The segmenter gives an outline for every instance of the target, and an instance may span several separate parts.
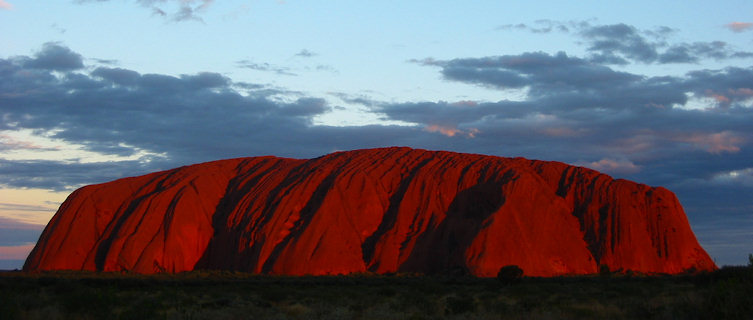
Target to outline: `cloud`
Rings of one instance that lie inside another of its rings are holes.
[[[49,42],[44,44],[41,50],[35,54],[33,58],[25,57],[19,58],[25,68],[58,71],[66,71],[80,69],[84,67],[82,56],[59,44],[53,42]]]
[[[723,131],[721,132],[708,134],[702,133],[694,133],[687,136],[678,138],[679,141],[688,142],[699,148],[711,153],[717,154],[725,152],[734,153],[739,152],[741,148],[740,146],[745,142],[744,138],[730,131]]]
[[[475,138],[476,134],[480,133],[479,129],[473,128],[466,131],[461,130],[453,127],[449,127],[438,125],[429,125],[423,128],[426,132],[439,133],[448,137],[460,136],[464,136],[470,138]]]
[[[81,56],[59,45],[45,45],[41,53],[33,57],[17,57],[0,60],[0,112],[3,116],[0,130],[30,129],[49,133],[52,138],[84,145],[90,151],[125,156],[136,155],[142,150],[166,153],[173,164],[244,155],[266,148],[259,141],[271,136],[282,137],[294,133],[305,136],[313,117],[328,111],[330,107],[325,100],[308,97],[288,99],[283,102],[274,97],[285,93],[262,85],[236,83],[218,73],[202,73],[175,77],[161,74],[143,74],[123,68],[98,67],[89,72],[78,70],[72,73],[70,59],[47,59],[51,57],[75,57],[80,64]],[[47,188],[59,190],[84,183],[106,180],[158,168],[168,160],[153,157],[113,163],[67,163],[60,161],[20,161],[0,160],[1,183],[6,185]],[[21,142],[3,139],[4,148],[21,148]]]
[[[114,66],[119,64],[119,61],[114,59],[104,59],[94,58],[90,58],[87,60],[93,61],[99,64],[106,65]]]
[[[34,205],[21,204],[9,203],[0,203],[0,210],[19,211],[29,211],[33,212],[44,211],[50,211],[50,208],[42,206]],[[0,224],[2,224],[3,220],[0,220]]]
[[[396,145],[411,145],[414,140],[436,135],[414,128],[383,126],[341,127],[314,126],[311,121],[314,117],[328,112],[333,107],[324,99],[272,88],[268,85],[237,82],[219,74],[209,72],[176,76],[142,73],[123,68],[102,67],[73,69],[60,67],[68,64],[50,63],[41,68],[33,62],[37,56],[0,59],[0,130],[23,130],[37,132],[60,142],[80,145],[84,150],[109,155],[131,157],[131,160],[100,161],[83,161],[79,159],[41,160],[11,160],[0,156],[0,185],[8,187],[66,190],[85,184],[102,182],[198,162],[235,157],[272,154],[280,156],[315,157],[337,149],[341,150]],[[4,148],[22,148],[24,142],[4,139]],[[57,43],[54,52],[65,52],[67,56],[81,57]],[[430,141],[419,146],[439,148],[442,144]]]
[[[613,159],[605,158],[598,161],[592,162],[580,162],[576,164],[583,166],[602,172],[608,173],[627,174],[631,174],[636,173],[640,171],[640,166],[639,166],[628,160],[622,159]]]
[[[42,228],[38,229],[22,229],[0,228],[0,247],[7,246],[14,246],[33,245],[39,238],[40,233],[41,235]]]
[[[0,261],[5,260],[24,260],[35,246],[35,244],[24,244],[26,245],[14,246],[0,246]]]
[[[202,22],[204,21],[194,13],[194,9],[188,6],[181,6],[177,12],[172,16],[172,20],[177,21],[187,21],[192,20]],[[164,11],[157,9],[155,12],[163,16],[166,15]]]
[[[65,34],[67,31],[68,30],[60,26],[56,23],[54,23],[50,25],[50,28],[60,34]]]
[[[22,260],[26,258],[29,253],[33,248],[44,228],[44,225],[29,224],[12,219],[0,216],[0,260]]]
[[[590,24],[586,21],[577,21],[563,22],[545,19],[535,21],[533,24],[520,23],[516,24],[507,24],[498,26],[495,30],[521,30],[536,33],[544,34],[554,32],[561,32],[566,33],[574,29],[586,27]]]
[[[389,119],[430,126],[435,126],[445,128],[456,128],[460,125],[471,124],[482,120],[483,118],[497,114],[509,117],[522,116],[525,112],[525,103],[510,101],[502,101],[494,103],[451,103],[443,101],[437,102],[401,103],[377,103],[372,105],[371,110],[378,112],[384,115]]]
[[[138,0],[137,2],[142,6],[149,9],[155,15],[161,16],[177,22],[184,21],[196,21],[203,22],[203,20],[199,14],[206,11],[214,2],[214,0]],[[78,0],[77,3],[99,2],[112,1],[110,0]],[[170,10],[166,8],[170,6]]]
[[[595,25],[588,21],[577,21],[563,22],[548,20],[539,20],[534,25],[524,24],[511,24],[500,26],[497,30],[522,30],[534,33],[548,33],[557,31],[567,33],[572,32],[585,41],[587,51],[591,54],[588,58],[591,62],[612,65],[625,65],[635,62],[647,64],[690,63],[697,63],[705,59],[711,59],[719,61],[753,57],[753,52],[736,50],[723,41],[698,42],[672,42],[672,36],[676,30],[665,26],[661,26],[647,30],[642,30],[630,25],[622,23],[603,25]],[[751,28],[743,23],[726,25],[731,29],[738,32]]]
[[[753,52],[737,51],[731,48],[727,43],[720,41],[683,43],[667,43],[665,36],[669,31],[652,32],[639,30],[635,27],[624,24],[607,25],[593,26],[582,29],[580,34],[589,42],[588,50],[594,54],[593,60],[598,62],[614,64],[626,64],[630,60],[643,63],[695,63],[703,59],[724,60],[734,58],[746,58],[753,57]]]
[[[536,101],[538,106],[549,106],[552,112],[562,113],[584,109],[630,109],[634,111],[664,109],[685,105],[690,98],[707,97],[714,98],[720,107],[746,107],[753,97],[753,89],[750,83],[753,78],[753,68],[730,67],[719,70],[707,70],[691,71],[684,77],[657,76],[649,77],[616,70],[591,60],[570,56],[562,52],[553,55],[541,52],[530,52],[517,55],[512,55],[457,59],[442,61],[428,59],[418,60],[422,65],[439,67],[444,79],[500,89],[526,89],[527,101]],[[543,107],[539,107],[539,111],[551,111]],[[694,96],[688,96],[686,92],[692,92]]]
[[[747,22],[733,22],[726,25],[724,26],[734,32],[740,32],[747,31],[753,29],[753,23]]]
[[[128,176],[133,176],[163,169],[167,169],[171,167],[163,161],[145,161],[149,159],[138,161],[116,161],[85,163],[79,163],[68,161],[44,160],[10,160],[0,159],[0,186],[15,188],[34,188],[59,191],[68,190],[87,184],[98,183],[109,181]],[[90,147],[103,151],[111,151],[113,150],[102,146],[103,142],[91,142],[96,145]],[[6,204],[0,207],[1,209],[9,209]]]
[[[749,81],[753,75],[753,68],[728,67],[722,70],[708,70],[692,71],[688,73],[691,80],[688,84],[695,94],[699,96],[712,97],[724,107],[735,106],[739,107],[752,98],[753,86]]]
[[[302,49],[302,50],[294,55],[297,57],[302,57],[307,58],[316,56],[317,54],[306,49]]]
[[[700,61],[701,59],[708,58],[716,60],[724,60],[734,58],[748,58],[753,57],[753,53],[744,51],[733,51],[725,42],[719,41],[714,41],[710,42],[701,42],[677,44],[669,47],[658,58],[658,63],[695,63]]]
[[[9,135],[0,133],[0,151],[11,150],[26,150],[49,151],[53,151],[58,149],[54,147],[44,147],[29,141],[19,140]]]
[[[609,59],[624,59],[616,54],[620,54],[629,59],[644,62],[652,62],[658,59],[658,54],[656,50],[656,44],[651,42],[639,33],[635,27],[624,24],[614,24],[589,27],[582,30],[581,35],[591,42],[587,50],[597,53],[601,59],[606,59],[603,57],[612,57]]]
[[[280,75],[293,76],[297,76],[297,74],[293,73],[286,67],[281,67],[272,65],[268,63],[255,63],[249,60],[240,60],[235,63],[240,68],[242,68],[254,70],[266,72],[273,72]]]
[[[552,55],[541,52],[535,52],[516,55],[489,57],[457,59],[446,61],[436,61],[431,64],[441,67],[441,72],[445,79],[501,89],[527,89],[528,101],[537,101],[541,111],[548,108],[560,113],[593,108],[610,109],[641,108],[647,110],[660,106],[670,107],[676,104],[685,104],[687,100],[684,89],[678,86],[679,79],[671,78],[649,78],[620,71],[581,58],[571,57],[563,52]]]
[[[740,184],[748,186],[753,188],[753,167],[746,168],[721,172],[714,175],[712,181],[723,184]]]
[[[352,95],[347,93],[339,92],[330,92],[329,94],[338,98],[347,103],[351,104],[362,105],[368,107],[376,107],[381,104],[381,102],[373,99],[366,95],[361,94],[359,95]]]
[[[45,227],[44,225],[32,224],[21,221],[14,219],[0,216],[0,229],[5,229],[28,230],[32,230],[41,231]],[[12,207],[16,207],[16,204],[0,204],[0,206],[10,205]]]
[[[12,4],[7,2],[3,0],[0,0],[0,9],[11,10],[13,9],[13,5]]]
[[[316,65],[313,70],[323,72],[328,72],[332,73],[337,74],[339,73],[337,69],[334,67],[330,65],[318,64],[320,65]],[[307,68],[307,70],[310,70],[310,68]]]

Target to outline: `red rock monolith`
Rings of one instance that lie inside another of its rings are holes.
[[[405,148],[384,148],[340,152],[309,160],[260,157],[213,161],[81,188],[71,194],[51,220],[27,260],[23,270],[72,270],[127,271],[142,273],[177,272],[199,269],[218,269],[285,275],[414,272],[430,274],[464,271],[476,276],[495,277],[502,266],[517,265],[529,276],[552,276],[596,273],[602,264],[614,270],[673,274],[717,269],[715,265],[696,240],[677,197],[669,190],[618,179],[584,168],[553,162]]]

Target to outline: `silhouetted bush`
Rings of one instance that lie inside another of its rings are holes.
[[[516,265],[508,265],[501,268],[497,274],[497,278],[501,283],[506,284],[510,284],[514,283],[519,282],[522,277],[524,273],[523,269],[522,269]]]
[[[602,276],[610,276],[612,273],[609,267],[609,266],[603,264],[599,266],[599,275]]]

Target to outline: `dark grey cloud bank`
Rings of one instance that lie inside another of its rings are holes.
[[[282,156],[313,157],[337,150],[381,146],[385,140],[411,144],[415,135],[430,137],[434,135],[415,128],[382,126],[344,127],[312,126],[312,117],[329,111],[332,107],[323,99],[275,89],[265,85],[234,82],[219,74],[210,72],[177,76],[139,73],[128,69],[105,67],[84,68],[82,57],[60,44],[45,44],[36,55],[0,59],[0,130],[29,129],[49,133],[51,137],[82,145],[88,150],[112,155],[129,156],[146,152],[152,154],[133,161],[83,163],[72,158],[65,161],[34,160],[20,161],[0,160],[0,184],[16,187],[29,187],[62,190],[83,184],[107,181],[120,177],[187,164],[224,158],[270,154]],[[23,143],[3,144],[2,149],[24,148]]]
[[[680,76],[649,76],[612,69],[610,62],[560,53],[531,52],[509,55],[441,60],[426,59],[413,61],[438,70],[445,79],[464,85],[477,85],[505,91],[515,90],[524,94],[520,100],[388,103],[340,92],[331,96],[350,104],[361,104],[384,119],[410,122],[415,126],[390,126],[382,125],[339,127],[313,125],[312,118],[339,107],[324,99],[265,85],[238,82],[213,72],[173,76],[141,73],[122,68],[87,66],[83,57],[61,44],[45,44],[36,55],[0,59],[0,130],[32,129],[100,153],[125,156],[142,155],[138,160],[103,162],[32,160],[0,160],[0,184],[13,187],[28,187],[60,190],[202,161],[245,156],[272,155],[308,158],[339,150],[400,145],[423,148],[553,160],[588,166],[622,177],[653,185],[667,186],[678,194],[703,244],[720,263],[740,263],[753,248],[753,205],[753,162],[753,126],[753,68],[736,66],[717,70],[696,70]],[[611,49],[611,53],[630,62],[661,63],[661,53],[653,59],[650,50],[628,47]],[[594,32],[628,34],[622,27]],[[682,108],[694,103],[703,105],[704,109]],[[23,144],[8,144],[1,148],[23,148]],[[694,52],[696,59],[715,58]],[[657,30],[655,38],[670,31]],[[606,44],[598,44],[604,54]]]

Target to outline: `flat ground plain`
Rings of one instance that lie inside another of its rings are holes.
[[[21,272],[0,272],[0,319],[307,319],[753,319],[753,267],[726,267],[712,273],[672,276],[654,276],[619,274],[605,274],[590,276],[546,278],[524,278],[508,285],[494,278],[478,278],[458,276],[429,276],[406,274],[384,275],[362,274],[344,276],[304,277],[270,276],[218,271],[197,271],[179,274],[142,275],[117,273],[64,272],[27,273]]]

